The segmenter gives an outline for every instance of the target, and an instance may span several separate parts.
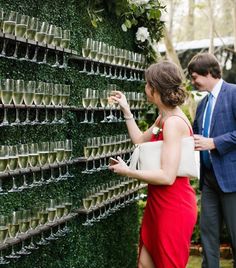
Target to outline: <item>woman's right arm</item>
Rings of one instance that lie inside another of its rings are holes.
[[[130,108],[127,101],[125,96],[122,92],[118,91],[115,91],[116,96],[111,96],[111,99],[118,102],[123,113],[128,131],[129,135],[131,139],[134,144],[145,142],[150,140],[152,134],[152,130],[155,125],[154,123],[149,129],[144,132],[141,131],[137,125],[130,110]]]

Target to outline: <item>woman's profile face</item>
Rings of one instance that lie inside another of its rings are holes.
[[[153,90],[149,84],[148,81],[145,86],[145,91],[147,98],[148,102],[153,102]]]

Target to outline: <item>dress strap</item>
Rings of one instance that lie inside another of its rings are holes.
[[[165,122],[169,117],[176,116],[182,119],[187,125],[189,129],[191,137],[192,135],[193,137],[193,131],[191,125],[190,127],[188,123],[182,116],[176,115],[171,115],[167,117],[165,121],[164,121],[162,125],[162,130],[164,128],[164,124]]]

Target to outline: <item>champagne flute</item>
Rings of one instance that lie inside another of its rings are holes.
[[[23,102],[23,98],[24,90],[25,85],[24,80],[19,80],[21,79],[14,81],[13,92],[13,101],[14,105],[21,105]],[[19,112],[19,110],[16,106],[16,116],[15,121],[11,123],[12,126],[16,125],[20,125]]]
[[[86,64],[87,66],[87,61],[89,58],[92,47],[93,40],[91,39],[93,38],[88,38],[83,42],[82,51],[82,56],[85,58],[84,63],[83,70],[79,71],[81,73],[87,73]]]
[[[27,29],[29,20],[29,16],[20,14],[18,14],[15,27],[15,36],[21,38],[25,36]],[[17,58],[17,56],[19,45],[19,40],[18,42],[16,38],[16,44],[14,52],[12,56],[8,58]]]
[[[35,119],[30,123],[33,125],[39,124],[38,113],[39,115],[37,106],[43,104],[43,100],[45,92],[45,82],[41,81],[39,81],[35,88],[35,92],[33,101],[36,106]]]
[[[109,45],[103,42],[102,41],[101,47],[102,45],[101,49],[102,51],[102,56],[101,60],[103,63],[107,63],[107,61],[109,53]],[[99,75],[105,78],[107,74],[106,69],[106,65],[104,65],[103,68],[103,73]]]
[[[56,163],[56,159],[57,153],[55,149],[56,149],[56,143],[52,141],[50,141],[49,144],[49,155],[48,159],[49,161],[49,165],[52,164]],[[46,181],[46,185],[47,184],[56,180],[55,179],[53,172],[54,171],[53,167],[50,166],[51,175],[49,179]]]
[[[112,65],[111,65],[113,62],[115,54],[115,46],[111,46],[109,47],[108,60],[109,65],[110,63],[109,72],[106,76],[106,78],[111,78],[112,76]]]
[[[16,22],[18,13],[14,11],[10,11],[9,15],[6,15],[6,16],[3,22],[3,30],[4,36],[5,38],[5,34],[14,34]],[[0,57],[6,57],[6,49],[8,41],[8,39],[4,38],[2,51],[1,52]]]
[[[29,120],[29,116],[30,108],[28,106],[32,105],[33,104],[35,91],[36,85],[36,81],[28,81],[24,88],[24,92],[23,96],[24,102],[27,107],[26,113],[26,118],[24,122],[21,124],[26,125],[27,125],[31,123],[30,118]]]
[[[44,52],[43,60],[37,63],[42,64],[47,64],[47,59],[48,49],[48,45],[51,45],[53,42],[53,38],[54,40],[56,26],[51,24],[49,27],[48,31],[45,37],[46,48]]]
[[[66,138],[65,143],[64,159],[66,163],[66,172],[63,176],[63,177],[68,178],[72,178],[75,176],[69,173],[69,168],[67,162],[71,160],[72,156],[72,141],[71,139],[67,139]]]
[[[84,119],[81,123],[86,123],[90,122],[88,120],[88,108],[90,105],[91,98],[92,94],[92,89],[90,88],[86,88],[84,92],[83,90],[82,97],[82,104],[85,110],[85,114]]]
[[[6,104],[10,104],[12,100],[13,95],[14,81],[13,79],[2,79],[1,82],[1,91],[0,89],[1,94],[1,98],[3,105]],[[10,125],[8,120],[7,117],[7,112],[8,110],[5,106],[4,108],[4,117],[2,123],[1,122],[0,126],[8,126]]]
[[[39,225],[40,215],[39,210],[40,212],[40,208],[39,207],[35,207],[30,210],[30,230],[35,230]],[[32,235],[31,237],[30,244],[24,248],[27,248],[25,249],[34,250],[39,248],[34,244],[33,237]]]
[[[0,174],[5,172],[7,169],[9,158],[9,147],[5,145],[1,145],[0,148]],[[2,186],[2,180],[0,177],[0,195],[5,194],[6,194],[3,189]]]
[[[62,124],[66,123],[66,121],[64,117],[64,111],[63,106],[64,106],[68,105],[70,93],[70,85],[65,85],[65,84],[62,86],[62,90],[59,104],[62,106],[62,112],[60,120],[58,121],[61,125]]]
[[[13,146],[8,146],[9,150],[8,165],[8,167],[9,171],[15,171],[18,167],[18,153],[17,146],[15,145],[11,145]],[[16,180],[13,174],[12,177],[12,188],[7,192],[18,192],[19,190],[16,184]]]
[[[53,86],[52,103],[54,106],[58,106],[59,105],[62,92],[62,84],[54,84]],[[57,109],[54,109],[54,118],[52,122],[50,123],[53,124],[58,124],[57,113]]]
[[[30,210],[26,209],[25,209],[21,211],[21,215],[19,223],[19,229],[21,234],[23,234],[28,233],[28,232],[30,228],[30,223],[31,217]],[[31,252],[26,250],[25,244],[25,240],[21,240],[21,247],[20,251],[17,252],[17,254],[25,256],[31,254]]]
[[[34,55],[31,61],[33,62],[37,62],[38,50],[39,50],[38,43],[38,42],[43,43],[44,43],[45,38],[48,31],[49,26],[48,22],[42,22],[38,29],[38,31],[36,32],[35,39],[36,43],[37,41],[37,46],[36,46]]]
[[[94,40],[93,39],[92,46],[89,56],[92,59],[91,64],[91,68],[90,72],[87,73],[87,75],[95,75],[94,68],[93,69],[94,65],[94,61],[96,58],[98,52],[98,48],[99,42]]]
[[[13,211],[9,217],[8,224],[8,231],[10,238],[16,238],[18,236],[19,230],[19,228],[20,214],[21,216],[20,211]],[[11,259],[16,259],[20,258],[20,256],[16,254],[15,250],[14,249],[14,245],[12,245],[11,248],[12,248],[11,253],[10,255],[6,256],[6,258]]]
[[[0,215],[0,244],[5,243],[8,235],[8,217],[3,215]],[[2,253],[2,249],[1,251],[0,260],[0,265],[4,265],[9,263],[9,261],[5,260]]]
[[[30,167],[36,167],[38,165],[39,161],[39,156],[38,143],[30,143],[32,144],[28,144],[29,153],[28,156],[28,163]],[[31,187],[35,187],[41,185],[41,183],[40,182],[36,180],[36,176],[34,171],[33,173],[33,180],[32,184],[28,185]]]
[[[4,13],[4,9],[2,8],[0,8],[0,31],[3,31],[3,27]]]
[[[43,103],[45,106],[45,118],[43,122],[40,124],[49,124],[48,116],[48,112],[47,105],[51,105],[52,98],[53,92],[53,83],[45,83],[45,86],[43,99]]]
[[[64,49],[68,49],[70,44],[70,30],[63,30],[62,34],[62,38],[60,46],[63,48],[63,64],[59,67],[62,68],[66,68],[68,67],[67,63],[67,59],[68,59],[67,55],[64,51]]]
[[[107,123],[108,121],[106,117],[106,109],[108,106],[108,92],[107,90],[103,90],[102,92],[101,90],[100,97],[100,102],[101,106],[103,109],[104,116],[103,117],[103,121],[102,119],[101,123]]]
[[[91,95],[90,103],[89,106],[91,109],[91,119],[89,123],[93,124],[95,123],[94,120],[94,108],[96,108],[98,104],[99,97],[99,93],[98,90],[92,90]]]
[[[57,200],[56,209],[56,218],[57,220],[63,218],[65,211],[65,205],[62,198],[58,198]],[[60,237],[65,236],[65,233],[61,230],[60,223],[58,226],[58,229],[55,235],[56,237]]]
[[[30,45],[28,41],[29,40],[35,40],[35,36],[39,26],[39,19],[34,17],[30,17],[26,33],[26,37],[27,41],[26,50],[24,57],[23,57],[18,60],[23,61],[29,61],[29,51]]]
[[[64,160],[65,146],[64,141],[58,141],[56,142],[56,146],[55,150],[57,153],[56,160],[58,164],[59,168],[59,175],[57,179],[55,180],[58,181],[65,179],[62,177],[62,173],[60,163],[62,163]]]
[[[45,204],[43,204],[39,209],[39,225],[40,227],[45,225],[48,221],[48,212]],[[41,232],[41,237],[40,241],[35,244],[40,245],[47,245],[50,243],[44,238],[44,234],[45,233]]]
[[[59,47],[61,43],[62,39],[62,28],[60,27],[56,27],[55,32],[54,38],[53,40],[53,44],[55,47],[55,53],[56,57],[55,62],[52,66],[53,67],[59,67],[60,65],[58,58],[59,51],[57,50],[57,46]]]
[[[47,205],[48,218],[48,222],[51,223],[53,223],[55,221],[56,217],[56,211],[57,213],[56,204],[56,200],[54,199],[49,199],[49,201]],[[56,237],[53,233],[52,227],[50,227],[50,236],[45,239],[49,241],[55,240],[59,239],[57,238]]]
[[[86,221],[83,223],[81,224],[85,226],[89,226],[93,225],[89,219],[89,217],[90,210],[92,203],[92,198],[90,197],[86,197],[88,198],[84,198],[82,199],[83,205],[83,207],[86,211]]]
[[[71,212],[73,202],[72,201],[72,197],[68,196],[67,196],[62,199],[62,200],[65,207],[64,213],[64,217],[68,216]],[[70,229],[67,224],[67,222],[66,220],[64,228],[61,231],[65,234],[70,232]]]
[[[17,144],[18,156],[18,165],[23,171],[26,170],[27,170],[28,164],[28,144],[19,144],[18,146]],[[24,173],[23,178],[23,185],[19,187],[19,189],[20,191],[30,187],[28,185],[27,183],[26,176]]]

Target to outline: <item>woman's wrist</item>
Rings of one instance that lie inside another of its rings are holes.
[[[134,118],[133,114],[131,112],[129,116],[125,115],[123,116],[125,120],[130,120]]]

